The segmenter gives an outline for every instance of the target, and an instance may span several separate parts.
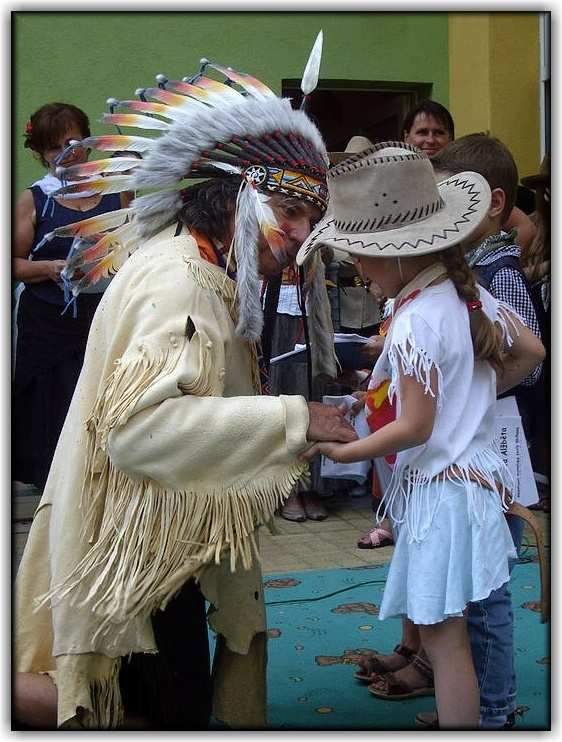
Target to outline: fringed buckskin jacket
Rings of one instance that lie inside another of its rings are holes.
[[[307,468],[297,457],[306,446],[308,412],[304,397],[259,397],[259,372],[256,347],[234,335],[237,318],[236,285],[223,270],[201,258],[196,243],[185,227],[178,237],[171,226],[149,240],[128,259],[106,291],[92,324],[82,371],[57,448],[44,493],[36,513],[16,581],[15,604],[15,670],[51,674],[58,688],[58,727],[112,728],[121,724],[123,713],[118,680],[121,658],[133,652],[156,653],[150,616],[164,607],[188,578],[196,578],[211,606],[209,625],[224,638],[217,645],[214,715],[233,728],[265,727],[265,613],[255,530],[269,520]]]

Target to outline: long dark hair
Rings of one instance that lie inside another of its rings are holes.
[[[183,223],[205,235],[208,239],[213,240],[223,241],[229,232],[232,218],[235,212],[237,195],[240,187],[240,178],[216,178],[197,183],[182,190],[181,194],[184,204],[178,217]]]

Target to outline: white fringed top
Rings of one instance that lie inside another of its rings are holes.
[[[448,279],[442,283],[424,288],[415,298],[401,307],[392,321],[382,353],[373,370],[370,387],[375,388],[385,379],[390,379],[389,398],[396,396],[398,417],[400,413],[399,368],[425,385],[423,390],[436,398],[436,416],[432,434],[425,444],[398,452],[392,479],[380,509],[398,524],[406,523],[412,540],[422,540],[427,533],[439,499],[429,486],[438,474],[456,464],[454,475],[449,473],[439,481],[456,481],[465,486],[470,496],[478,486],[469,476],[476,473],[483,477],[501,497],[506,494],[495,482],[511,490],[512,482],[494,441],[496,392],[496,373],[488,362],[474,361],[467,306],[458,296],[453,283]],[[481,287],[480,296],[484,310],[490,319],[498,324],[506,344],[512,344],[511,332],[518,332],[511,317],[516,316],[510,307],[498,301]],[[434,373],[434,387],[431,382],[432,369]]]

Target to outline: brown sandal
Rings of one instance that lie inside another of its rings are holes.
[[[422,659],[419,655],[415,655],[412,659],[410,664],[415,667],[426,679],[427,685],[418,688],[414,688],[409,684],[404,681],[397,678],[394,673],[390,672],[379,676],[378,680],[384,682],[384,688],[379,688],[373,684],[369,685],[368,690],[373,696],[386,700],[407,700],[413,698],[425,696],[435,696],[433,672],[429,663]]]
[[[364,653],[359,665],[363,665],[363,669],[356,672],[354,677],[363,682],[372,683],[372,674],[379,675],[383,675],[389,672],[388,668],[382,663],[383,658],[391,656],[377,653],[377,652]],[[410,663],[415,656],[415,652],[402,644],[398,644],[391,653],[401,655],[405,660],[403,667]]]

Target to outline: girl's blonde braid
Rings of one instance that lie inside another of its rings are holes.
[[[441,252],[440,257],[446,269],[448,276],[455,286],[457,293],[462,301],[466,302],[469,315],[469,321],[475,359],[488,361],[497,369],[503,369],[502,352],[502,341],[500,331],[490,320],[482,308],[479,291],[474,274],[464,258],[464,252],[462,247],[458,245]]]

